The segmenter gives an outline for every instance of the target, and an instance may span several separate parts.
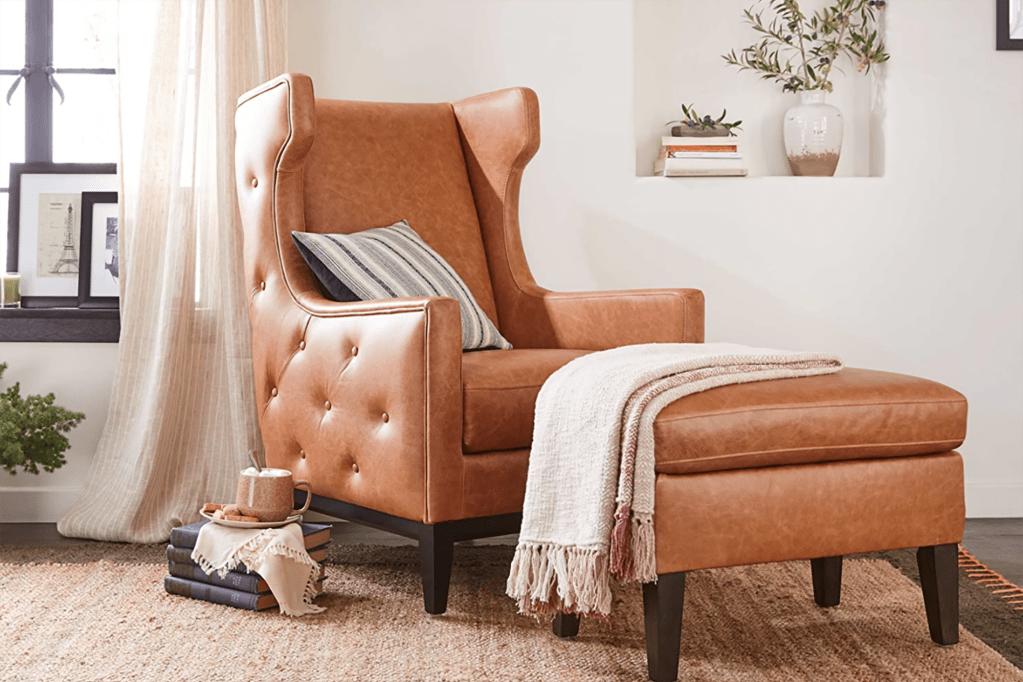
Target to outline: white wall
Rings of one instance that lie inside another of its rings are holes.
[[[889,3],[888,43],[893,56],[886,80],[886,154],[884,178],[636,179],[633,7],[629,0],[420,0],[290,0],[291,69],[312,75],[319,96],[402,101],[444,101],[513,85],[529,85],[540,95],[543,143],[524,178],[521,221],[527,254],[539,283],[558,290],[694,285],[706,291],[708,340],[835,351],[849,364],[914,374],[945,382],[966,394],[971,406],[968,438],[964,448],[969,516],[1023,516],[1023,53],[995,52],[991,0],[895,0]],[[26,393],[56,392],[59,404],[87,413],[87,420],[72,433],[67,465],[53,474],[0,476],[0,520],[55,521],[67,507],[87,473],[105,419],[117,352],[115,344],[3,344],[0,359],[12,364],[2,385],[18,379]],[[721,78],[744,90],[752,77],[721,67]],[[979,134],[964,135],[963,113],[982,117]],[[714,57],[724,50],[716,44],[705,47]]]
[[[707,339],[839,352],[850,365],[914,374],[940,381],[961,390],[970,400],[969,434],[964,448],[969,516],[1023,516],[1023,54],[994,50],[994,3],[987,0],[895,0],[888,3],[887,41],[893,57],[886,74],[884,177],[704,179],[635,178],[635,82],[634,49],[634,9],[631,0],[430,0],[290,0],[290,69],[312,75],[318,96],[388,101],[439,101],[515,85],[532,86],[541,101],[542,148],[525,173],[520,218],[527,254],[539,283],[554,289],[696,286],[707,294]],[[740,91],[750,87],[750,76],[717,64],[726,44],[703,45],[720,79]],[[706,16],[708,0],[685,0],[680,10],[664,0],[636,0],[662,5],[672,22],[685,21],[685,3],[700,5],[694,16]],[[637,42],[651,38],[642,27]],[[659,122],[675,117],[669,108]]]
[[[0,362],[9,363],[0,390],[4,390],[15,382],[20,382],[21,395],[55,393],[55,404],[86,415],[85,420],[68,434],[71,447],[65,454],[68,463],[53,473],[27,474],[22,472],[12,476],[0,469],[0,520],[7,522],[56,521],[72,503],[84,483],[107,415],[111,388],[118,350],[116,344],[40,343],[0,343]]]

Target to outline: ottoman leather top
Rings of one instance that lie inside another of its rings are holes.
[[[656,469],[657,473],[679,474],[817,462],[906,456],[946,452],[961,445],[966,434],[967,408],[966,397],[942,384],[905,375],[846,367],[835,375],[756,382],[716,388],[679,399],[663,409],[654,423]]]

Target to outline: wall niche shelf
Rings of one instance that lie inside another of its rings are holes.
[[[785,111],[800,100],[797,95],[782,93],[780,86],[761,80],[757,72],[740,71],[724,62],[720,55],[753,44],[758,35],[745,21],[743,13],[755,0],[634,0],[634,121],[636,177],[654,177],[653,167],[662,135],[671,134],[664,122],[681,117],[679,103],[695,104],[700,112],[717,116],[724,107],[728,110],[727,120],[743,120],[741,134],[749,175],[745,178],[724,178],[733,182],[764,176],[791,176],[783,145],[782,118]],[[841,157],[835,177],[882,177],[884,173],[884,119],[885,65],[873,68],[868,76],[859,73],[844,59],[836,64],[846,73],[833,76],[834,92],[827,99],[842,111],[845,131]],[[825,0],[801,0],[800,5],[806,15],[825,6]],[[691,181],[695,178],[661,178],[666,181]],[[882,14],[881,30],[883,34],[886,9]],[[765,23],[769,10],[765,5]]]

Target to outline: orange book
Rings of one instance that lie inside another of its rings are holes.
[[[665,152],[712,152],[716,153],[725,152],[735,153],[738,152],[738,145],[704,145],[695,144],[691,145],[666,145],[662,147]]]

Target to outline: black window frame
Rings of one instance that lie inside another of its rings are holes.
[[[72,308],[0,308],[0,342],[118,342],[121,323],[118,309],[103,310]],[[25,163],[53,163],[53,88],[47,74],[40,70],[33,70],[18,86],[25,88]],[[30,69],[53,66],[54,28],[54,0],[25,0],[25,66]],[[116,75],[114,68],[54,68],[54,77],[64,74]],[[18,203],[11,200],[9,178],[0,178],[0,192],[8,193],[8,208]],[[0,76],[19,76],[22,70],[0,69]],[[5,101],[0,100],[0,106],[8,106]],[[5,225],[9,216],[2,216]]]

